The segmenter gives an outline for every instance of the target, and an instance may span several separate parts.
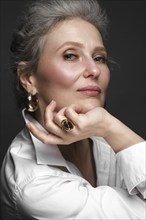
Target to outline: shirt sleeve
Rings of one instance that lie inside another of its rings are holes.
[[[82,178],[77,178],[76,176],[68,177],[52,176],[46,175],[41,177],[33,179],[28,184],[24,185],[22,189],[18,188],[17,195],[17,203],[22,205],[23,207],[29,215],[36,219],[42,220],[55,219],[114,219],[120,220],[123,219],[144,219],[145,213],[145,206],[143,201],[136,195],[130,197],[126,190],[123,189],[113,188],[106,186],[102,186],[94,188],[86,181]]]
[[[119,171],[123,177],[125,185],[128,190],[129,194],[133,195],[139,193],[141,194],[143,198],[146,198],[146,168],[145,164],[146,154],[146,142],[141,142],[126,149],[118,153],[117,153],[116,157],[117,161],[117,165],[119,169]]]

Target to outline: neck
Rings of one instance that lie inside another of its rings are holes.
[[[59,148],[64,158],[68,161],[72,162],[80,171],[85,179],[88,180],[93,187],[96,187],[96,170],[95,165],[92,148],[92,142],[90,139],[86,139],[77,142],[70,145],[66,145],[64,146],[60,145]]]
[[[83,140],[73,143],[69,145],[60,145],[58,146],[61,152],[65,159],[71,162],[75,161],[76,160],[81,160],[88,156],[90,152],[91,145],[91,141],[88,139],[84,139],[86,140]]]

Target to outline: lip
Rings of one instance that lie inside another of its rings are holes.
[[[101,91],[100,87],[96,86],[85,86],[87,87],[83,87],[77,90],[79,92],[85,95],[90,96],[96,96],[100,95]]]

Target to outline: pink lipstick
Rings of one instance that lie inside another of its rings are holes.
[[[79,92],[85,95],[90,96],[96,96],[100,95],[101,91],[101,89],[97,86],[86,86],[88,87],[83,87],[79,89],[78,88],[78,92]]]

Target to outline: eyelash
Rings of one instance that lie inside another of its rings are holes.
[[[102,64],[107,63],[107,58],[103,56],[98,56],[94,58],[95,62],[104,63]]]
[[[73,61],[79,57],[78,55],[71,53],[66,53],[68,54],[64,54],[64,59],[68,61]],[[107,63],[107,58],[103,56],[98,56],[94,58],[93,58],[95,62],[97,62],[105,64]]]
[[[70,60],[70,61],[75,59],[78,58],[78,55],[70,53],[66,54],[64,54],[64,59],[66,60]]]

